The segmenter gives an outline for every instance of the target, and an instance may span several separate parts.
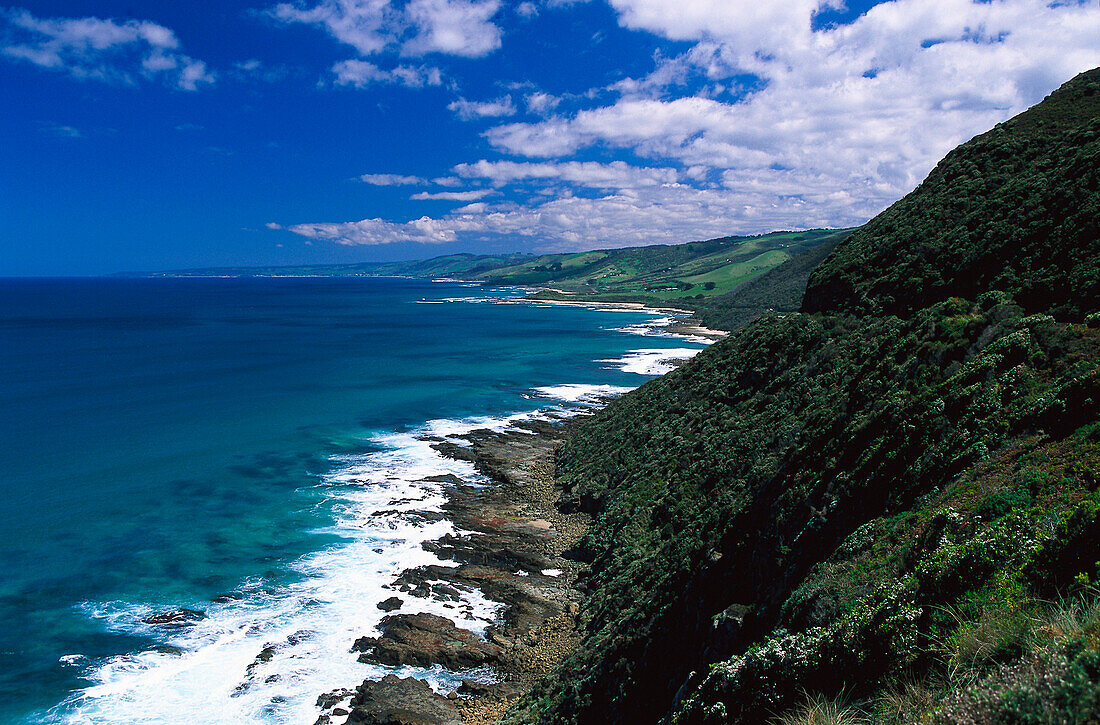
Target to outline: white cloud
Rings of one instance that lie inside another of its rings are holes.
[[[392,243],[411,242],[426,244],[450,243],[458,240],[460,236],[480,233],[489,228],[516,230],[521,228],[516,218],[509,215],[495,214],[480,215],[458,214],[442,219],[434,219],[426,216],[404,223],[395,223],[376,218],[346,223],[302,224],[289,227],[290,231],[310,239],[330,241],[350,245],[376,245]]]
[[[421,55],[432,52],[465,57],[482,57],[498,49],[501,44],[501,29],[490,21],[500,7],[499,0],[410,0],[405,9],[406,15],[416,30],[412,38],[402,44],[402,55]]]
[[[410,200],[440,200],[464,202],[470,202],[479,200],[495,192],[488,189],[481,189],[479,190],[473,190],[457,192],[437,192],[433,193],[425,192],[420,192],[411,196]]]
[[[460,98],[450,103],[447,108],[458,115],[463,120],[473,120],[487,118],[511,116],[517,112],[510,96],[505,96],[494,100],[483,102],[469,101],[464,98]]]
[[[592,162],[546,162],[540,163],[480,160],[474,163],[463,163],[454,167],[455,174],[464,178],[487,179],[494,187],[521,181],[558,181],[594,189],[632,189],[676,183],[680,177],[676,169],[632,166],[620,161],[608,163]]]
[[[651,74],[590,92],[582,110],[557,116],[558,99],[528,86],[505,87],[524,96],[527,111],[545,117],[538,122],[502,124],[484,133],[491,146],[504,153],[541,160],[482,160],[460,164],[439,181],[478,180],[494,188],[516,185],[518,197],[479,198],[447,215],[404,222],[378,220],[293,227],[302,236],[348,244],[512,240],[539,249],[576,249],[674,242],[740,233],[859,224],[913,188],[950,148],[1031,105],[1076,73],[1100,64],[1100,9],[1081,1],[1049,5],[1043,0],[891,0],[847,24],[814,30],[811,21],[823,4],[809,0],[764,5],[735,0],[609,0],[623,25],[694,45],[676,57],[656,56]],[[648,163],[574,159],[582,151],[586,157],[650,159]]]
[[[562,98],[539,91],[528,94],[524,98],[525,103],[529,113],[540,115],[544,115],[555,109],[560,103]]]
[[[701,40],[687,54],[660,62],[652,77],[617,89],[625,93],[613,104],[535,123],[513,123],[490,129],[485,136],[499,151],[531,157],[565,157],[589,147],[628,150],[642,157],[676,161],[693,169],[690,179],[706,180],[713,169],[723,177],[725,192],[734,197],[765,188],[777,199],[799,198],[829,224],[851,224],[875,213],[913,188],[950,148],[1031,105],[1073,74],[1100,64],[1100,10],[1078,2],[1051,8],[1040,0],[994,0],[985,4],[962,0],[898,0],[881,4],[849,25],[813,32],[809,23],[817,2],[779,3],[752,12],[748,3],[698,0],[612,0],[626,26],[652,30],[676,39]],[[735,102],[697,95],[667,98],[669,89],[683,84],[691,73],[720,82],[746,70],[763,78],[762,88]]]
[[[358,88],[364,88],[376,83],[390,83],[412,88],[442,85],[442,73],[438,68],[423,66],[418,67],[406,66],[397,66],[391,69],[384,69],[370,62],[354,59],[350,59],[334,64],[332,71],[337,85],[352,86]]]
[[[215,81],[213,73],[209,71],[204,63],[179,52],[179,41],[170,29],[149,21],[130,20],[122,21],[92,17],[78,18],[37,18],[25,9],[0,9],[0,28],[8,28],[0,54],[42,67],[65,72],[75,78],[97,80],[128,85],[136,83],[138,79],[159,80],[178,89],[192,91]]]
[[[562,196],[528,207],[493,210],[486,203],[471,204],[441,218],[422,217],[405,223],[373,219],[345,223],[305,224],[290,227],[290,231],[310,239],[320,239],[348,245],[370,245],[406,242],[433,243],[523,238],[525,245],[545,250],[576,250],[680,242],[726,235],[735,230],[745,233],[765,232],[778,228],[803,228],[827,226],[827,219],[815,213],[813,207],[801,198],[776,199],[767,188],[734,196],[723,189],[698,189],[679,183],[637,190],[626,190],[598,197]]]
[[[515,9],[516,14],[523,18],[531,18],[537,16],[539,12],[538,7],[533,2],[525,1],[518,4]]]
[[[66,125],[51,125],[45,127],[48,132],[59,137],[71,139],[78,139],[85,138],[84,132],[74,126]]]
[[[287,67],[280,65],[269,66],[256,58],[234,63],[233,68],[233,74],[240,80],[258,80],[269,83],[275,83],[286,79],[290,72]]]
[[[386,0],[323,0],[311,6],[300,3],[280,3],[267,11],[271,17],[287,23],[302,23],[320,27],[339,42],[352,46],[362,58],[393,50],[407,56],[419,56],[435,53],[465,57],[482,57],[500,48],[501,29],[491,21],[501,6],[499,0],[411,0],[403,5]]]
[[[360,55],[365,56],[381,52],[389,45],[394,42],[402,24],[400,12],[392,7],[389,0],[325,0],[311,8],[300,4],[280,3],[268,11],[272,17],[287,23],[296,22],[322,27],[334,38],[340,42],[354,47]]]
[[[359,177],[359,180],[370,185],[381,186],[389,186],[420,185],[426,183],[426,180],[420,177],[394,174],[364,174]]]
[[[280,230],[284,228],[278,223],[273,222],[269,222],[264,225],[267,229],[272,230]]]
[[[621,25],[628,28],[653,32],[674,40],[704,40],[712,38],[721,38],[750,55],[759,50],[768,50],[791,39],[804,37],[809,32],[813,15],[823,6],[842,6],[841,0],[785,0],[771,3],[748,0],[608,0],[614,9],[619,12]]]

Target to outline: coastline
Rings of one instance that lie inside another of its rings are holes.
[[[708,328],[696,322],[691,321],[695,313],[692,310],[667,306],[652,306],[638,302],[607,302],[597,301],[532,299],[529,296],[515,301],[532,304],[563,306],[577,306],[598,309],[605,309],[631,311],[650,311],[672,315],[676,318],[665,327],[668,332],[675,335],[702,337],[712,341],[724,338],[728,335],[729,331]],[[527,288],[535,291],[549,291],[562,292],[552,288]]]
[[[591,516],[566,506],[566,493],[554,478],[554,453],[577,423],[596,412],[621,393],[607,390],[575,399],[585,407],[562,410],[547,409],[502,427],[480,428],[445,437],[428,435],[424,439],[441,457],[470,464],[489,484],[477,484],[452,476],[445,482],[443,512],[455,532],[422,544],[424,549],[450,565],[431,564],[404,570],[387,587],[395,595],[377,605],[388,614],[376,627],[368,627],[351,646],[361,662],[392,667],[440,668],[462,682],[457,688],[434,689],[415,672],[406,676],[396,673],[363,681],[358,687],[317,694],[322,709],[315,725],[405,723],[424,725],[488,725],[499,721],[509,708],[534,687],[579,644],[583,632],[579,620],[586,597],[587,564],[571,552],[591,527]],[[463,622],[431,614],[426,610],[476,591],[478,597],[501,605],[493,621],[479,633],[464,629]],[[658,324],[662,333],[699,340],[703,328],[683,323],[676,316]],[[653,309],[637,303],[566,303],[590,306],[686,314],[674,308]],[[707,342],[724,335],[718,331],[709,331]]]
[[[563,512],[559,507],[562,492],[553,475],[553,451],[564,441],[575,422],[589,413],[574,416],[525,421],[508,430],[476,430],[456,438],[469,445],[441,439],[432,443],[441,454],[470,462],[494,483],[478,488],[456,480],[449,488],[443,509],[459,532],[424,544],[426,549],[456,566],[427,565],[403,571],[393,583],[394,597],[387,601],[394,613],[384,619],[378,636],[363,636],[352,645],[364,663],[440,667],[460,673],[474,665],[482,670],[481,678],[466,678],[450,692],[436,692],[413,676],[388,675],[380,681],[367,680],[355,689],[322,694],[317,701],[325,705],[316,725],[341,722],[356,723],[407,722],[394,718],[399,710],[411,722],[437,725],[486,724],[495,722],[578,644],[577,617],[584,599],[584,564],[569,557],[569,550],[588,532],[590,516],[577,512]],[[503,605],[495,621],[486,628],[483,638],[461,629],[462,624],[421,612],[425,600],[445,600],[473,588]]]
[[[452,578],[398,579],[401,573],[429,564],[458,570],[464,558],[491,559],[504,554],[443,552],[449,536],[468,537],[476,528],[451,500],[460,494],[471,501],[486,487],[500,487],[499,475],[483,475],[462,451],[475,447],[470,438],[507,430],[513,444],[559,436],[548,428],[535,431],[527,424],[574,417],[663,373],[705,346],[667,333],[671,319],[653,310],[614,312],[528,306],[492,309],[499,296],[521,297],[520,289],[431,289],[418,285],[378,287],[403,303],[395,316],[431,322],[411,330],[432,341],[435,353],[460,355],[458,370],[450,375],[434,366],[413,378],[404,366],[395,380],[414,383],[409,412],[403,387],[387,398],[360,384],[359,366],[352,370],[350,388],[323,388],[314,416],[304,418],[316,427],[288,437],[280,460],[270,461],[266,437],[255,448],[217,439],[242,464],[240,476],[214,479],[234,502],[254,484],[264,507],[253,526],[225,544],[263,566],[262,575],[238,577],[231,568],[223,581],[197,581],[195,592],[143,588],[143,578],[122,596],[85,596],[73,618],[116,636],[133,637],[118,647],[61,646],[49,654],[60,672],[79,681],[29,713],[25,722],[172,722],[183,713],[202,722],[316,722],[319,697],[391,674],[428,680],[431,689],[445,696],[469,679],[482,684],[489,679],[481,664],[445,671],[440,663],[373,664],[351,649],[357,638],[378,637],[384,616],[422,613],[446,618],[482,639],[489,625],[507,625],[500,596],[486,597],[479,581],[454,582]],[[504,567],[502,580],[551,590],[569,579],[569,563],[548,561],[537,570]],[[457,346],[427,331],[451,320],[509,322]],[[549,638],[569,635],[558,607],[530,627],[545,647]],[[495,669],[511,682],[550,654],[521,648],[530,655]],[[524,352],[517,363],[481,367],[468,353],[481,350]],[[353,415],[376,400],[379,410],[351,425],[332,425],[330,409]],[[285,488],[261,483],[293,484],[293,527],[265,525],[288,510]],[[356,316],[354,325],[334,326],[341,350],[359,350],[340,334],[359,339],[363,327]],[[541,524],[525,531],[568,543],[560,525],[544,531]],[[426,315],[416,306],[426,296],[452,308]],[[558,509],[530,510],[523,521],[553,521]],[[290,538],[294,547],[284,558],[262,535],[269,530],[275,543]],[[299,288],[305,300],[328,301],[328,289]],[[296,311],[316,309],[283,295],[283,287],[268,287]],[[519,551],[538,550],[539,540],[495,544]],[[304,419],[297,403],[285,410],[288,426]],[[377,607],[396,595],[406,602],[400,610]],[[477,395],[472,406],[439,395]],[[302,326],[301,338],[314,338],[315,326]],[[347,355],[352,360],[371,359],[368,350]],[[534,605],[509,594],[523,612]],[[320,350],[316,360],[330,368],[329,356]],[[517,513],[496,516],[511,525]],[[439,380],[439,386],[424,386],[420,380]],[[234,530],[222,525],[211,536]],[[462,706],[475,695],[463,692]],[[170,469],[160,479],[173,480]]]

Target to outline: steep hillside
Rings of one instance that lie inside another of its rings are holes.
[[[840,244],[812,276],[803,309],[814,312],[766,315],[665,376],[620,399],[583,424],[558,454],[558,470],[570,506],[594,512],[597,522],[574,554],[591,565],[582,645],[547,682],[511,711],[513,723],[1010,722],[1095,722],[1100,715],[1100,512],[1100,317],[1097,313],[1096,207],[1095,154],[1100,106],[1092,103],[1095,72],[1076,79],[1035,109],[952,153],[918,190]],[[1008,203],[1000,192],[1040,176]],[[1007,159],[984,140],[990,138],[1024,160]],[[964,165],[969,181],[960,183],[954,171]],[[811,719],[831,708],[833,719]]]
[[[677,302],[681,306],[691,308],[704,326],[714,329],[733,330],[742,327],[766,312],[793,312],[799,310],[808,280],[812,272],[820,263],[850,232],[843,231],[829,237],[812,249],[790,259],[781,265],[749,281],[743,283],[726,293],[688,302]]]
[[[1028,311],[1048,311],[1060,320],[1078,320],[1100,292],[1100,68],[1075,77],[1037,106],[950,152],[917,189],[853,234],[813,273],[802,310],[906,315],[926,305],[955,296],[971,299],[984,290],[1003,290]]]

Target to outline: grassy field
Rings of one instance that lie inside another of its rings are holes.
[[[540,295],[547,298],[618,301],[628,299],[668,303],[701,299],[723,294],[803,253],[844,234],[848,230],[814,230],[802,232],[780,232],[754,237],[729,237],[700,242],[559,255],[546,255],[525,259],[517,263],[476,274],[471,278],[495,284],[514,284],[544,286],[553,290]]]

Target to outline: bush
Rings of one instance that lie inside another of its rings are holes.
[[[996,671],[972,686],[954,693],[930,720],[935,725],[1090,725],[1100,718],[1100,655],[1090,650],[1078,653],[1060,651],[1052,653],[1043,652],[1015,663],[1001,665]]]

